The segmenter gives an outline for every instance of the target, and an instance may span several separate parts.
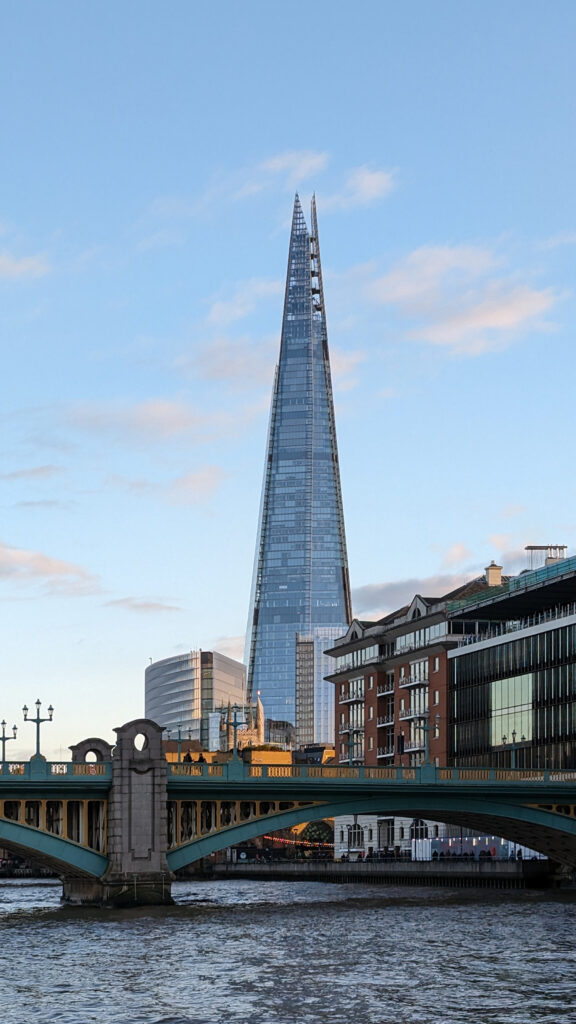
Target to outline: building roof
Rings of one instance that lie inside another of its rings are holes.
[[[472,592],[449,601],[446,608],[450,618],[478,618],[502,621],[523,617],[551,606],[573,604],[576,600],[576,556],[563,559],[543,568],[532,571],[527,570],[514,577],[504,577],[501,586],[486,589],[482,592]]]

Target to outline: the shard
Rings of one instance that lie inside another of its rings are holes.
[[[249,695],[260,693],[267,722],[267,738],[288,745],[304,741],[333,742],[334,732],[332,684],[324,682],[321,657],[301,673],[297,696],[296,675],[297,639],[300,645],[300,664],[307,650],[311,652],[345,632],[351,618],[349,581],[329,357],[315,201],[311,208],[311,231],[307,227],[299,197],[295,197],[291,233],[279,361],[275,375],[247,638]]]

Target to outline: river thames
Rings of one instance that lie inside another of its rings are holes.
[[[574,927],[576,892],[534,892],[375,887],[304,882],[214,881],[177,883],[174,887],[175,907],[121,911],[61,906],[59,885],[5,879],[0,884],[0,969],[1,1017],[4,1024],[312,1024],[528,1024],[553,1021],[576,1022],[576,931]]]

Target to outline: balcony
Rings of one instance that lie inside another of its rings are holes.
[[[388,683],[380,684],[377,689],[377,696],[388,696],[394,694],[394,682]]]
[[[378,716],[377,721],[377,726],[385,726],[390,725],[394,723],[394,718],[395,718],[394,714],[388,714],[386,715]]]
[[[410,688],[429,686],[429,678],[418,678],[414,676],[407,676],[399,679],[398,683],[399,687],[406,689],[412,689]]]
[[[364,692],[360,695],[350,695],[349,692],[339,697],[339,704],[349,704],[355,702],[364,702]]]
[[[427,706],[422,708],[410,708],[399,711],[399,720],[406,720],[420,718],[427,718],[429,715],[429,709]]]
[[[388,758],[394,758],[394,745],[384,747],[379,747],[377,751],[377,759]]]
[[[412,740],[406,740],[404,748],[404,752],[407,753],[425,752],[425,745],[424,741],[414,739]]]
[[[346,724],[348,725],[344,725],[340,726],[339,731],[339,735],[342,735],[351,731],[351,727],[350,724]]]

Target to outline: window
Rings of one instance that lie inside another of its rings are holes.
[[[368,718],[370,720],[374,719],[373,718],[373,706],[369,707]]]
[[[373,750],[373,737],[371,736],[370,735],[369,740],[368,749],[371,750]]]
[[[439,664],[440,660],[439,657],[434,657],[433,662],[433,671],[438,673],[439,669]]]
[[[374,681],[374,677],[370,675],[369,680],[368,689],[373,689]]]
[[[438,705],[439,703],[439,699],[440,695],[438,690],[435,690],[434,693],[434,705]]]

